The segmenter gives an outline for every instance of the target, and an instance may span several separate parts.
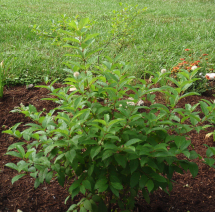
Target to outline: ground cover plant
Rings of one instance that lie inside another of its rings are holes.
[[[199,79],[194,77],[198,72],[198,67],[190,72],[186,70],[182,70],[176,74],[176,79],[169,77],[172,72],[155,73],[152,84],[138,78],[139,83],[132,85],[132,81],[135,77],[125,73],[129,67],[125,62],[118,62],[119,57],[110,58],[106,56],[106,60],[99,66],[94,62],[94,54],[101,49],[92,49],[95,38],[99,35],[90,33],[89,18],[79,20],[75,19],[70,22],[68,31],[62,30],[60,32],[71,36],[65,40],[73,43],[64,47],[71,47],[75,54],[69,54],[68,57],[77,57],[81,62],[76,62],[72,59],[68,65],[72,74],[65,80],[68,87],[54,89],[53,84],[41,86],[50,90],[54,98],[46,98],[60,105],[58,107],[44,114],[44,110],[39,112],[33,105],[26,106],[22,104],[12,112],[20,112],[32,119],[33,123],[25,124],[29,127],[23,131],[16,130],[20,123],[15,124],[12,128],[3,132],[12,135],[22,141],[12,144],[8,149],[7,154],[23,159],[16,164],[10,163],[5,165],[16,170],[20,173],[12,179],[12,183],[28,174],[36,179],[34,184],[35,188],[45,181],[49,184],[52,178],[57,178],[60,185],[64,186],[65,179],[73,179],[72,183],[68,185],[68,191],[72,199],[81,192],[85,196],[76,204],[71,205],[68,211],[112,211],[115,204],[116,210],[131,211],[135,208],[135,198],[140,190],[145,200],[149,202],[149,194],[161,188],[167,193],[172,190],[172,179],[174,171],[182,174],[189,169],[194,178],[198,172],[198,166],[190,160],[203,157],[194,150],[187,149],[191,145],[191,141],[186,139],[186,134],[192,130],[198,132],[212,125],[203,125],[206,121],[213,124],[214,114],[214,104],[209,101],[198,103],[194,105],[186,104],[184,108],[177,108],[177,102],[186,97],[200,94],[193,92],[185,92]],[[207,157],[202,160],[212,168],[215,161],[212,157],[214,153],[214,147],[208,147]],[[164,93],[168,98],[165,104],[154,104],[155,92]],[[161,86],[166,78],[177,86],[174,88],[168,85]],[[194,111],[199,104],[205,116],[200,119],[199,112]],[[143,106],[146,100],[150,102],[150,106]],[[160,82],[160,87],[153,87]],[[185,155],[181,160],[178,155]],[[72,87],[72,93],[68,92]]]

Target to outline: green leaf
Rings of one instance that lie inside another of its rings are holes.
[[[96,146],[92,148],[90,154],[92,159],[98,155],[101,150],[101,146]]]
[[[191,160],[194,159],[198,158],[200,156],[196,153],[197,152],[193,150],[191,151],[190,152],[189,160],[190,158]]]
[[[21,146],[25,144],[25,142],[16,142],[18,143],[14,143],[8,147],[7,151],[11,150],[12,149],[16,148],[17,145],[20,145]]]
[[[66,155],[67,160],[71,162],[69,163],[72,163],[76,155],[76,151],[73,149],[69,150],[71,151],[66,152],[65,157]]]
[[[30,173],[30,176],[34,178],[36,178],[38,173],[38,171],[37,171],[33,173]]]
[[[35,181],[34,186],[35,189],[39,187],[40,183],[39,179],[38,177]]]
[[[83,185],[82,185],[80,187],[80,191],[84,196],[86,192],[85,186]]]
[[[123,187],[120,183],[116,182],[111,182],[111,184],[114,188],[118,190],[122,190],[123,188]]]
[[[150,201],[149,195],[145,188],[143,189],[142,190],[142,194],[144,198],[149,205]]]
[[[26,175],[27,174],[22,174],[18,175],[12,178],[12,181],[11,179],[12,184],[18,180],[19,179]]]
[[[7,152],[6,155],[10,155],[18,158],[22,158],[22,157],[20,153],[13,151],[9,151],[11,152]]]
[[[124,168],[126,167],[127,161],[126,157],[123,155],[119,154],[115,154],[114,157],[118,164]]]
[[[154,184],[152,180],[151,179],[149,180],[148,181],[146,185],[148,189],[149,193],[153,190],[154,186]]]
[[[80,20],[78,24],[78,27],[80,31],[83,27],[85,27],[89,22],[89,18],[84,18]]]
[[[73,211],[74,212],[74,209],[78,206],[76,204],[72,204],[67,211],[68,212],[72,212]],[[66,197],[69,198],[71,196]],[[66,204],[66,203],[65,202],[65,204]]]
[[[129,164],[131,172],[131,175],[135,170],[136,172],[137,167],[138,169],[139,163],[139,159],[135,159],[137,160],[131,160]]]
[[[159,182],[166,182],[166,179],[162,176],[155,172],[151,173],[150,176],[152,176],[153,179]]]
[[[50,183],[51,180],[53,176],[53,172],[48,172],[45,177],[45,181],[48,183]]]
[[[104,120],[100,119],[97,119],[93,120],[93,122],[97,122],[103,124],[105,126],[106,126],[106,122]]]
[[[65,180],[65,176],[64,172],[60,172],[57,178],[58,180],[58,182],[63,188]]]
[[[14,163],[8,163],[4,166],[6,166],[13,169],[18,170],[17,164],[16,166]]]
[[[88,170],[88,175],[91,176],[94,170],[94,165],[91,165]]]
[[[84,208],[90,211],[92,210],[91,202],[89,200],[85,200],[84,203]]]
[[[106,191],[108,187],[107,180],[108,179],[103,178],[101,179],[100,179],[96,181],[94,189],[98,189],[98,192],[102,192]]]
[[[200,101],[200,105],[203,113],[205,114],[203,115],[208,115],[209,111],[208,109],[208,105],[204,102]]]
[[[80,210],[80,212],[87,212],[87,210],[83,207],[81,207]]]
[[[86,180],[85,179],[82,183],[86,189],[91,190],[91,185],[90,181]]]
[[[192,162],[190,162],[189,165],[189,169],[193,177],[196,177],[198,173],[198,165],[196,163]]]
[[[215,159],[211,158],[204,158],[205,161],[207,165],[211,166],[210,167],[215,163]]]
[[[130,184],[131,188],[135,187],[139,182],[140,174],[139,172],[134,172],[131,176],[130,180]]]
[[[142,140],[136,138],[134,139],[132,139],[126,142],[125,145],[125,146],[129,146],[134,144]]]
[[[16,146],[16,147],[18,151],[22,157],[23,159],[25,156],[25,151],[23,147],[19,145]]]
[[[139,184],[140,188],[143,189],[144,188],[146,184],[149,179],[146,175],[142,175],[140,179]]]
[[[41,170],[38,175],[40,183],[43,183],[44,179],[45,179],[46,175],[48,172],[48,168],[44,168],[46,169]]]
[[[110,188],[113,193],[115,196],[119,197],[119,191],[112,186],[110,184]]]
[[[74,191],[73,189],[72,196],[72,200],[78,193],[79,195],[80,190],[80,187],[77,187]]]
[[[102,156],[102,160],[104,160],[108,158],[113,155],[114,151],[112,150],[106,150],[103,154]]]

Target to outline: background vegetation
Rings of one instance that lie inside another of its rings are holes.
[[[88,17],[95,20],[94,32],[102,33],[103,38],[111,28],[110,21],[113,16],[113,10],[120,10],[119,1],[111,0],[107,1],[101,0],[93,0],[89,1],[83,0],[23,0],[1,0],[0,5],[0,61],[4,60],[7,64],[7,84],[26,84],[38,82],[46,75],[56,77],[65,78],[66,72],[62,71],[65,67],[62,62],[67,58],[63,57],[65,53],[65,48],[50,45],[53,40],[46,39],[42,39],[31,30],[34,24],[40,25],[41,29],[46,30],[50,29],[52,20],[56,23],[61,19],[61,15],[65,14],[71,18],[77,15],[81,18]],[[180,0],[155,0],[151,1],[143,0],[130,0],[125,3],[136,5],[140,8],[148,7],[138,18],[131,39],[124,47],[122,61],[131,62],[132,66],[131,73],[139,77],[143,75],[145,71],[159,71],[162,67],[171,70],[181,59],[189,54],[183,49],[190,48],[194,54],[193,60],[197,60],[203,54],[209,54],[204,66],[207,70],[213,71],[215,60],[214,49],[215,27],[214,17],[215,17],[215,0],[188,0],[184,1]],[[106,50],[111,57],[114,53],[110,44]]]

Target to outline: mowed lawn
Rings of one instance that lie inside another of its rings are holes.
[[[65,49],[61,47],[51,45],[52,40],[41,38],[32,31],[32,25],[39,25],[41,29],[50,29],[52,21],[58,22],[64,14],[71,18],[77,15],[81,18],[88,17],[95,21],[94,31],[100,33],[105,36],[111,28],[110,21],[114,10],[116,11],[122,8],[117,0],[22,0],[0,0],[0,61],[4,60],[7,73],[7,83],[13,84],[18,83],[26,84],[40,82],[46,74],[53,79],[59,77],[62,81],[67,73],[63,70],[66,66],[62,63],[68,59],[64,57]],[[143,76],[146,71],[151,71],[156,72],[163,68],[170,70],[178,63],[180,59],[189,56],[185,49],[191,49],[193,53],[193,60],[197,60],[203,54],[208,54],[207,59],[207,64],[203,68],[207,69],[212,71],[215,67],[215,0],[129,0],[125,2],[129,5],[138,5],[139,9],[147,7],[147,10],[137,17],[137,25],[134,29],[133,38],[129,44],[121,51],[123,61],[130,62],[131,66],[130,72],[138,77]],[[115,49],[110,44],[105,52],[109,57],[113,56]],[[125,3],[122,7],[126,7]]]

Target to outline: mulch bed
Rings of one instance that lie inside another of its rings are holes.
[[[4,166],[6,163],[13,162],[18,162],[18,160],[11,156],[4,155],[11,144],[17,142],[17,139],[7,134],[0,133],[0,212],[9,212],[16,211],[19,209],[24,212],[28,212],[32,211],[37,212],[63,212],[67,210],[72,203],[70,199],[65,206],[64,201],[68,194],[66,189],[61,187],[56,180],[51,181],[50,185],[45,183],[35,190],[34,187],[34,179],[28,176],[20,179],[12,185],[10,180],[17,175],[17,171],[16,171]],[[199,173],[196,178],[193,178],[189,171],[183,175],[175,173],[173,178],[176,182],[170,195],[161,190],[159,190],[150,195],[151,203],[147,204],[142,197],[137,198],[137,205],[135,212],[147,211],[152,212],[176,211],[185,212],[198,212],[215,211],[215,169],[209,167],[200,161],[196,160],[195,162],[199,165]],[[9,112],[21,103],[22,103],[26,106],[30,104],[34,105],[40,112],[44,107],[48,111],[56,107],[58,105],[50,101],[42,101],[41,98],[49,97],[47,89],[39,88],[26,89],[27,86],[5,87],[4,96],[2,100],[0,100],[0,132],[9,128],[18,122],[27,123],[31,121],[22,114]],[[213,127],[206,130],[208,131],[203,131],[198,134],[191,131],[188,135],[194,145],[197,152],[203,156],[205,156],[206,148],[202,145],[205,143],[210,146],[215,146],[212,136],[206,140],[205,135],[209,132],[215,131]],[[186,98],[179,102],[178,107],[182,107],[187,103],[193,104],[198,103],[200,99],[214,100],[215,98],[211,95],[205,96],[194,96]],[[160,102],[164,101],[162,96],[157,95],[156,102]],[[54,87],[60,87],[60,84],[55,84]],[[22,126],[18,127],[21,131]]]

